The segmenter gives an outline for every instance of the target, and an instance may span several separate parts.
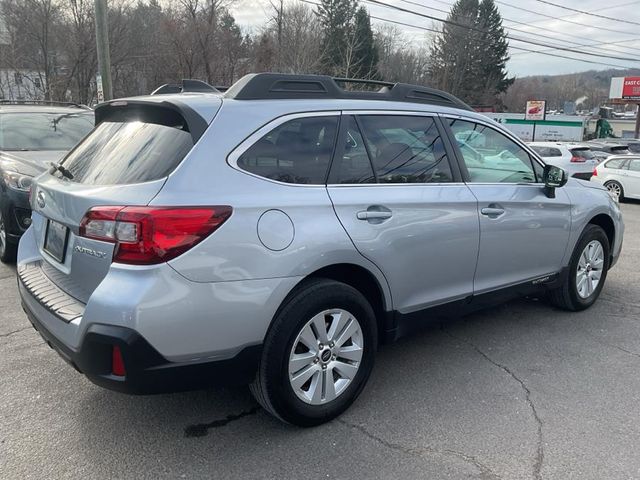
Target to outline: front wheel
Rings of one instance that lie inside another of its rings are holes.
[[[561,308],[572,311],[584,310],[592,305],[597,299],[604,285],[609,265],[609,255],[610,247],[608,239],[603,229],[596,225],[589,224],[585,229],[574,250],[569,267],[569,273],[562,286],[549,293],[554,304]]]
[[[0,262],[5,263],[9,263],[15,261],[16,255],[16,246],[12,243],[9,240],[5,222],[2,214],[2,210],[0,208]]]
[[[299,288],[285,303],[277,315],[265,339],[263,353],[258,373],[250,388],[257,401],[270,413],[286,422],[305,427],[318,425],[337,417],[352,404],[364,387],[373,368],[377,339],[376,319],[372,307],[361,293],[349,285],[326,279],[314,279]]]

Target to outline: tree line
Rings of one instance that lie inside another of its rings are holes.
[[[270,0],[263,25],[250,31],[240,28],[231,12],[232,0],[109,0],[108,17],[114,95],[125,96],[148,93],[161,84],[175,82],[183,78],[197,78],[214,85],[229,85],[248,72],[275,71],[287,73],[311,73],[429,85],[451,92],[471,104],[499,105],[501,96],[513,81],[507,75],[508,46],[500,15],[493,0],[457,0],[444,25],[433,28],[439,32],[416,39],[408,36],[393,24],[380,22],[373,28],[368,10],[356,0],[318,0],[316,6],[302,0]],[[46,98],[93,104],[96,99],[95,76],[97,69],[93,0],[0,0],[0,12],[6,28],[6,38],[0,42],[0,71],[29,71],[31,84],[23,88],[40,89]],[[7,95],[6,86],[0,77],[0,98]]]

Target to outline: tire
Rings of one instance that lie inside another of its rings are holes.
[[[608,239],[603,229],[596,225],[588,224],[576,245],[570,261],[568,276],[560,287],[550,292],[550,296],[553,303],[560,308],[571,311],[579,311],[590,307],[598,298],[606,280],[610,259],[610,247]],[[600,275],[596,285],[594,285],[596,271]],[[598,244],[601,248],[601,255],[596,255],[598,251]]]
[[[612,181],[605,182],[604,186],[610,191],[617,195],[619,201],[622,201],[624,198],[624,189],[622,185],[618,182],[614,180],[610,180]]]
[[[356,399],[364,387],[373,368],[377,343],[377,326],[374,312],[370,304],[359,291],[348,285],[328,279],[314,279],[304,283],[291,294],[278,311],[264,341],[263,351],[257,375],[250,387],[252,394],[264,409],[282,421],[303,427],[315,426],[329,421],[343,413]],[[318,348],[318,338],[322,338],[314,321],[324,324],[329,344]],[[315,351],[308,347],[309,343],[315,345]],[[333,334],[332,326],[339,331]]]
[[[5,263],[10,263],[15,262],[17,249],[17,246],[9,241],[8,236],[6,229],[6,225],[3,216],[1,208],[0,211],[0,262]]]

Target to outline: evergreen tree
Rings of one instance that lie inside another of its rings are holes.
[[[447,91],[461,98],[471,104],[495,104],[499,93],[505,92],[514,80],[507,77],[505,68],[508,58],[508,42],[502,23],[502,18],[493,0],[458,0],[453,6],[447,19],[452,23],[444,24],[441,32],[435,39],[432,45],[429,71],[434,86]]]
[[[506,64],[509,58],[508,53],[508,43],[502,23],[502,18],[493,0],[482,0],[479,7],[478,19],[476,24],[479,31],[477,43],[478,53],[476,57],[473,75],[477,80],[475,89],[471,90],[467,99],[471,104],[494,104],[497,95],[505,92],[514,81],[514,78],[508,78],[506,71]]]
[[[320,0],[316,13],[319,19],[323,29],[323,56],[322,61],[324,73],[335,75],[344,70],[345,60],[347,52],[349,48],[349,34],[355,12],[356,4],[356,0]]]
[[[351,69],[351,74],[357,78],[375,79],[379,77],[377,66],[379,59],[379,55],[377,46],[371,26],[370,17],[365,7],[361,6],[355,13],[354,28],[353,36],[354,40],[354,68]]]

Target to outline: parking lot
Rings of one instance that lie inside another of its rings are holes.
[[[542,301],[526,298],[430,329],[381,349],[372,379],[357,403],[340,419],[312,430],[285,426],[258,409],[247,389],[228,389],[142,397],[126,396],[96,387],[66,365],[40,338],[21,311],[13,267],[0,266],[0,478],[485,478],[582,478],[640,478],[640,267],[640,203],[622,204],[627,228],[622,257],[610,274],[601,298],[591,310],[573,314],[555,310]]]

